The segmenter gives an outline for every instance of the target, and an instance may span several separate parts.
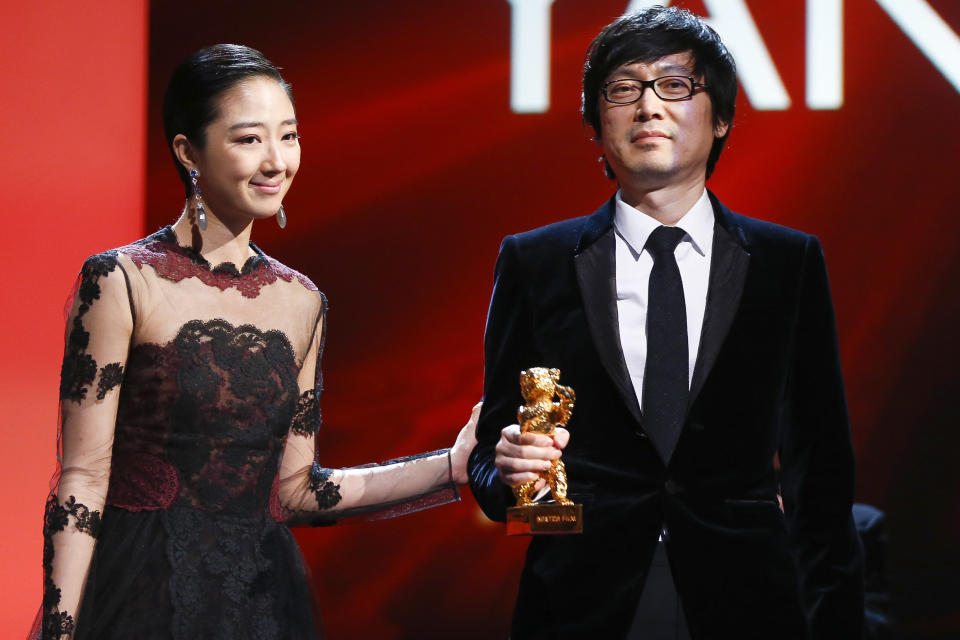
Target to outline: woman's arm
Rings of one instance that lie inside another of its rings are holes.
[[[305,359],[299,382],[302,391],[286,442],[279,480],[279,498],[285,515],[292,521],[328,521],[348,516],[377,513],[377,517],[389,517],[459,500],[457,485],[466,483],[466,460],[475,441],[474,434],[479,407],[475,408],[472,419],[462,430],[453,448],[393,460],[382,463],[344,469],[328,469],[318,464],[316,452],[316,437],[321,421],[319,401],[322,387],[320,364],[325,338],[326,299],[322,297],[322,305],[309,354]]]
[[[44,596],[42,612],[42,637],[46,640],[72,637],[107,492],[119,391],[133,328],[133,322],[126,277],[114,254],[101,254],[87,259],[80,274],[77,292],[68,320],[60,389],[61,427],[58,442],[58,471],[47,503],[44,521]]]

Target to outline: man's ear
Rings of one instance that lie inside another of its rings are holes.
[[[587,130],[592,133],[591,139],[597,146],[602,146],[602,139],[601,132],[595,128],[589,125],[585,125]]]
[[[189,174],[190,169],[197,168],[196,153],[189,140],[184,134],[177,134],[171,142],[172,149],[177,159]]]
[[[729,130],[729,124],[721,121],[714,125],[714,136],[717,138],[721,138],[727,134]]]

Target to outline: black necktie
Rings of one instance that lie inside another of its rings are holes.
[[[642,394],[642,407],[645,430],[664,461],[669,462],[680,435],[685,417],[688,395],[688,352],[686,310],[682,282],[674,251],[685,233],[681,228],[660,226],[651,233],[645,247],[652,256],[654,263],[649,279],[648,300],[646,320],[647,351]]]

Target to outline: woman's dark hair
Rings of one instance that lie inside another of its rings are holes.
[[[638,62],[651,62],[665,56],[690,50],[694,60],[694,73],[701,79],[711,100],[714,126],[724,123],[728,126],[727,133],[714,141],[707,163],[706,176],[711,176],[732,126],[737,92],[737,80],[734,60],[715,31],[701,19],[687,10],[670,7],[655,6],[650,8],[622,16],[604,28],[592,42],[586,53],[583,76],[582,111],[583,121],[592,127],[598,143],[602,136],[599,108],[602,84],[611,72],[622,65]],[[608,164],[605,169],[609,178],[615,178]]]
[[[283,78],[278,69],[260,52],[249,47],[233,44],[219,44],[200,49],[179,65],[173,73],[166,90],[163,102],[163,119],[166,141],[188,197],[191,191],[189,175],[173,151],[172,142],[176,135],[184,134],[193,146],[203,150],[206,144],[206,127],[218,117],[217,98],[238,83],[253,77],[262,76],[276,80],[286,92],[292,103],[293,99],[291,87]]]

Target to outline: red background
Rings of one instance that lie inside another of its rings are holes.
[[[238,41],[263,50],[293,83],[303,138],[302,170],[285,204],[290,222],[283,232],[269,222],[255,228],[254,238],[267,252],[309,275],[331,299],[321,447],[327,466],[351,465],[448,445],[482,390],[482,335],[496,253],[502,236],[559,219],[589,213],[615,189],[596,164],[597,150],[579,123],[579,74],[584,50],[596,31],[626,8],[626,0],[556,1],[553,7],[551,109],[547,114],[513,114],[509,108],[510,6],[502,0],[424,0],[414,3],[381,2],[266,6],[252,2],[113,2],[80,9],[69,3],[0,7],[0,85],[7,152],[0,157],[6,218],[2,379],[4,505],[0,527],[5,562],[0,627],[15,638],[24,632],[40,601],[40,514],[54,455],[55,413],[64,299],[84,255],[124,243],[176,219],[183,196],[163,141],[159,102],[172,67],[199,46]],[[810,111],[804,104],[804,2],[747,2],[793,102],[788,111],[755,111],[741,92],[735,126],[710,187],[734,210],[816,233],[823,242],[831,275],[858,462],[857,498],[889,512],[889,570],[899,618],[909,638],[946,638],[960,635],[960,522],[957,388],[958,262],[958,93],[873,0],[847,0],[844,13],[845,101],[838,111]],[[466,490],[463,504],[386,522],[296,532],[317,585],[331,638],[505,638],[525,541],[505,538],[500,527],[487,523]],[[960,30],[960,3],[928,0],[955,32]],[[702,13],[701,1],[674,3]]]

